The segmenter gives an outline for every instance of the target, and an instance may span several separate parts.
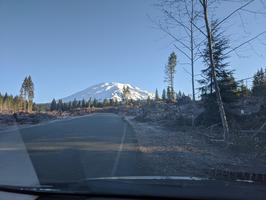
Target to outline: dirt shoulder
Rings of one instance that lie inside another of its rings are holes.
[[[212,142],[197,131],[194,131],[190,129],[170,130],[164,127],[157,122],[139,122],[134,119],[134,117],[127,116],[126,119],[132,126],[135,130],[139,145],[139,149],[145,156],[152,167],[154,175],[181,176],[207,176],[214,171],[227,171],[234,172],[253,173],[266,174],[266,162],[257,158],[251,153],[237,151],[230,148],[222,142]]]

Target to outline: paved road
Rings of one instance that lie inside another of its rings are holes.
[[[107,114],[94,114],[69,120],[64,120],[14,131],[0,134],[0,158],[3,162],[0,165],[0,184],[6,175],[8,180],[13,173],[22,174],[30,178],[29,182],[36,182],[36,175],[42,185],[49,182],[74,181],[81,180],[92,177],[123,176],[146,175],[147,169],[142,155],[137,148],[137,141],[132,127],[117,115]],[[36,173],[32,173],[34,168]],[[19,179],[16,176],[14,180]],[[12,165],[11,169],[8,165]],[[25,171],[21,171],[23,167]]]

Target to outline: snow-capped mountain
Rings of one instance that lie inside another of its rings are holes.
[[[69,96],[62,99],[64,103],[65,102],[73,101],[74,99],[79,100],[88,100],[91,98],[92,100],[95,99],[99,101],[103,101],[105,99],[114,99],[112,100],[122,101],[123,89],[125,87],[129,87],[130,94],[129,95],[129,99],[136,100],[144,100],[148,98],[148,97],[153,98],[154,98],[154,94],[133,86],[129,84],[118,83],[116,82],[112,82],[110,83],[102,83],[95,85],[92,86],[79,92],[73,94]]]

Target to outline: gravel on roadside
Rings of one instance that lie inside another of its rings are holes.
[[[235,172],[266,173],[265,161],[259,161],[250,155],[239,152],[233,152],[221,143],[214,143],[209,141],[196,131],[190,130],[184,130],[182,129],[174,131],[162,126],[157,122],[139,122],[135,120],[133,116],[126,116],[125,118],[135,131],[139,146],[139,151],[141,151],[145,157],[145,158],[151,167],[151,175],[176,176],[195,176],[206,177],[214,170],[231,171]]]

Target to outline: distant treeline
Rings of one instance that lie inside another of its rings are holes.
[[[36,107],[36,106],[33,101],[34,95],[34,86],[31,76],[26,76],[24,80],[21,87],[20,91],[20,95],[18,96],[8,95],[6,92],[3,96],[0,92],[0,112],[3,113],[23,112],[32,112]]]
[[[8,95],[7,93],[4,95],[3,96],[0,92],[0,112],[17,112],[23,109],[24,105],[23,107],[22,99],[18,96],[13,97],[12,95]]]
[[[31,104],[33,105],[29,105],[29,102],[24,100],[20,96],[16,96],[8,95],[6,92],[3,96],[0,92],[0,113],[8,113],[19,112],[23,112],[28,111],[29,106],[30,107],[33,109],[30,111],[35,110],[36,110],[36,104],[34,103]]]
[[[74,99],[73,101],[65,102],[64,103],[62,99],[57,101],[53,99],[50,105],[50,111],[71,111],[77,109],[81,109],[100,108],[112,106],[119,106],[123,105],[132,106],[137,106],[153,102],[172,102],[170,95],[167,95],[167,94],[164,89],[161,97],[159,97],[157,89],[154,100],[149,97],[145,100],[134,100],[129,98],[122,98],[122,101],[118,101],[115,99],[104,99],[103,101],[99,101],[96,99],[91,99],[87,101],[83,99],[84,100],[78,100]],[[190,97],[185,95],[184,93],[178,92],[176,95],[175,102],[178,103],[187,103],[191,101]],[[129,93],[128,90],[127,93]]]
[[[96,99],[92,100],[91,99],[87,101],[83,99],[84,100],[78,100],[74,99],[73,101],[65,102],[64,102],[61,100],[55,101],[57,100],[53,99],[50,105],[50,110],[53,111],[69,111],[77,109],[81,109],[92,108],[92,107],[96,108],[100,108],[110,106],[116,106],[121,105],[121,102],[116,101],[118,100],[109,99],[105,99],[101,102],[102,101],[97,101]]]

